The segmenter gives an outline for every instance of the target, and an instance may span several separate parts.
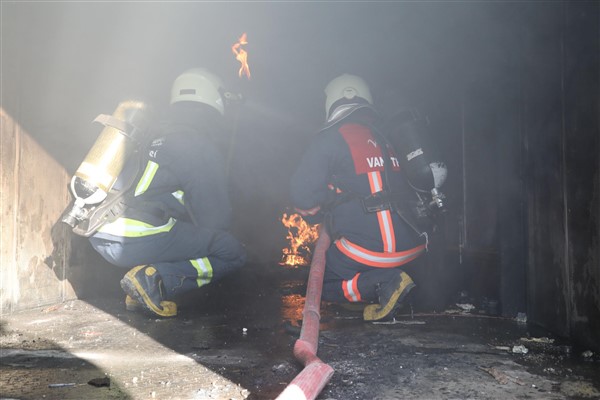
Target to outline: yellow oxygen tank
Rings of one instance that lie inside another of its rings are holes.
[[[86,218],[89,208],[102,202],[116,181],[128,158],[139,142],[147,131],[148,125],[147,113],[148,107],[144,102],[136,100],[128,100],[120,103],[112,115],[101,114],[93,121],[101,123],[104,127],[98,138],[77,170],[71,180],[70,188],[75,198],[72,209],[64,216],[63,221],[73,227]]]

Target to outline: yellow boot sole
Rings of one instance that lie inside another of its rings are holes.
[[[126,310],[131,311],[138,311],[143,308],[142,304],[128,295],[126,295],[125,302],[125,306]]]
[[[375,304],[367,305],[363,312],[363,319],[366,321],[378,321],[388,316],[390,312],[394,309],[397,303],[401,302],[415,285],[409,275],[403,272],[401,274],[402,279],[401,283],[391,296],[389,301],[385,305]]]
[[[173,317],[177,315],[177,306],[175,302],[169,301],[161,301],[159,306],[155,305],[135,276],[139,270],[147,266],[138,266],[129,271],[121,281],[121,285],[127,294],[126,301],[126,309],[127,307],[127,297],[129,297],[135,302],[129,301],[129,307],[136,307],[136,303],[157,315],[163,317]],[[153,267],[148,266],[146,273],[150,272]]]

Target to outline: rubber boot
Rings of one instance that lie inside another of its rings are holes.
[[[161,279],[155,268],[150,264],[145,266],[139,266],[132,269],[128,272],[120,282],[122,288],[130,298],[152,313],[162,317],[172,317],[177,315],[177,307],[175,302],[163,300],[164,287]],[[135,308],[134,303],[130,301],[128,305],[126,296],[126,308]]]
[[[134,299],[130,296],[126,294],[125,302],[126,310],[129,311],[139,311],[139,310],[144,308],[141,303]]]
[[[373,304],[366,306],[363,312],[363,319],[366,321],[378,321],[393,316],[393,312],[398,308],[411,290],[416,286],[410,276],[404,272],[402,270],[395,278],[382,284],[377,290],[379,297],[379,304]]]

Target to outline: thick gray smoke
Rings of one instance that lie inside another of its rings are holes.
[[[385,116],[408,104],[421,107],[432,117],[434,132],[448,151],[458,150],[446,143],[458,143],[460,130],[452,119],[459,114],[462,89],[467,81],[489,78],[510,58],[504,42],[511,34],[505,22],[510,19],[509,7],[491,3],[459,2],[327,2],[317,3],[225,2],[143,2],[139,3],[91,2],[2,2],[2,106],[61,163],[71,172],[76,168],[99,133],[99,127],[90,123],[99,113],[110,113],[121,100],[133,97],[145,99],[158,110],[166,106],[172,81],[182,70],[197,66],[207,67],[220,75],[233,91],[242,92],[247,99],[246,106],[234,117],[235,137],[231,161],[233,191],[244,214],[252,214],[277,225],[276,216],[286,207],[289,176],[310,137],[323,121],[325,113],[323,88],[330,79],[344,72],[360,75],[370,84],[376,104]],[[245,47],[252,76],[250,80],[238,77],[239,64],[230,48],[245,31],[249,42]],[[276,242],[283,233],[275,230]],[[447,160],[452,167],[452,153]]]

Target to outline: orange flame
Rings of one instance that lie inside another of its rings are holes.
[[[251,76],[247,60],[247,52],[240,47],[247,44],[247,36],[244,32],[237,42],[232,47],[232,51],[236,57],[236,59],[242,64],[238,72],[240,79],[244,73],[249,80]]]
[[[295,266],[304,265],[308,265],[311,251],[310,246],[318,239],[318,225],[311,226],[303,220],[299,214],[293,214],[289,216],[285,212],[280,220],[288,230],[288,234],[286,238],[289,240],[289,247],[283,249],[283,258],[280,265]]]

